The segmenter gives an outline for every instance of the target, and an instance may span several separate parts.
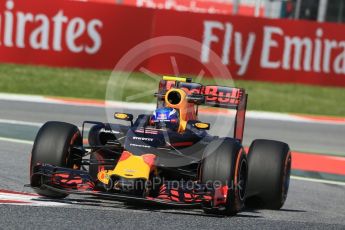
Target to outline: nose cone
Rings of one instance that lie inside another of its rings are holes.
[[[114,170],[114,174],[120,177],[121,177],[129,179],[143,179],[148,180],[149,178],[150,173],[154,164],[154,163],[156,156],[152,154],[146,154],[141,156],[137,156],[130,154],[131,155],[127,157],[123,160],[121,160],[122,156],[120,159]],[[123,154],[128,155],[128,152],[125,151]]]
[[[127,151],[124,151],[121,156],[114,170],[102,171],[98,173],[98,178],[102,183],[108,184],[109,180],[112,176],[129,179],[141,179],[148,180],[151,172],[154,168],[154,163],[157,157],[153,154],[145,154],[141,156],[136,156]]]

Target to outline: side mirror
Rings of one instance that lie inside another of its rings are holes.
[[[114,118],[120,120],[129,121],[131,122],[131,126],[133,126],[133,116],[132,114],[122,113],[114,113]]]
[[[197,121],[192,120],[194,121],[188,121],[187,126],[196,128],[200,130],[209,130],[210,128],[210,123],[206,123]]]
[[[210,128],[210,124],[209,123],[197,122],[195,124],[194,122],[194,127],[196,127],[198,129],[205,130],[209,130]]]

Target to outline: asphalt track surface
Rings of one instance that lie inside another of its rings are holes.
[[[95,200],[88,197],[73,196],[61,201],[54,201],[56,205],[51,205],[51,201],[43,201],[40,205],[34,206],[27,204],[20,205],[0,204],[0,229],[54,229],[81,228],[100,229],[104,228],[119,229],[302,229],[345,229],[345,186],[303,181],[292,179],[288,198],[282,210],[278,211],[262,210],[246,210],[235,217],[223,217],[207,216],[200,210],[163,209],[146,206],[128,206],[118,202],[102,200]],[[312,150],[317,149],[325,153],[344,153],[344,126],[317,124],[305,124],[289,122],[258,120],[248,120],[246,131],[247,144],[254,138],[270,138],[283,140],[288,142],[294,150]],[[43,104],[37,103],[0,101],[0,119],[42,123],[48,120],[60,120],[80,125],[82,120],[93,120],[106,121],[105,111],[98,108]],[[28,183],[28,169],[29,153],[32,147],[30,143],[17,143],[0,140],[0,189],[15,191],[33,192],[28,188],[22,186]],[[36,126],[17,124],[4,124],[0,124],[0,132],[17,137],[21,133],[25,133],[20,139],[32,140],[35,135]],[[37,196],[36,200],[42,200]]]

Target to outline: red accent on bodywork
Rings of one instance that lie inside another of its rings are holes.
[[[215,191],[213,199],[214,203],[213,205],[216,207],[218,207],[218,206],[226,203],[228,191],[228,186],[221,186],[223,187],[216,188]]]
[[[72,185],[70,184],[78,184],[82,183],[82,179],[80,177],[76,177],[71,180],[67,178],[70,178],[70,174],[66,173],[57,173],[52,175],[52,182],[55,183],[60,184],[60,183]]]
[[[77,189],[80,190],[86,190],[84,191],[88,190],[92,190],[94,188],[94,184],[90,182],[86,182],[88,183],[82,184],[77,185]]]
[[[169,198],[173,201],[177,201],[176,202],[180,201],[178,197],[172,196]]]
[[[53,174],[51,179],[52,183],[53,184],[58,185],[62,187],[67,188],[81,190],[93,190],[95,185],[91,182],[83,182],[82,178],[77,176],[72,179],[68,179],[70,178],[70,174],[66,173],[55,173],[57,174]]]
[[[152,126],[154,126],[154,120],[151,118],[149,121],[149,125]]]
[[[231,93],[231,94],[230,98],[231,96],[230,103],[233,104],[239,104],[239,100],[240,96],[239,97],[240,91],[240,90],[236,88],[234,88]]]
[[[102,180],[105,178],[105,172],[101,172],[100,177]]]
[[[248,95],[244,94],[243,97],[241,96],[238,97],[241,98],[241,99],[238,105],[238,108],[236,114],[234,132],[234,137],[242,143],[244,131],[245,124],[245,120],[247,105],[247,99]],[[237,92],[241,93],[241,91],[237,91]],[[243,91],[242,93],[244,93]]]
[[[184,198],[187,199],[192,199],[192,195],[188,193],[184,193]]]
[[[179,196],[179,195],[178,191],[174,190],[169,191],[171,192],[171,195],[175,196]]]
[[[98,167],[98,172],[103,171],[105,169],[104,165],[100,165],[103,163],[104,163],[104,159],[102,155],[99,153],[95,153],[95,157],[97,160],[99,164]]]
[[[133,155],[133,154],[127,151],[123,151],[123,152],[119,160],[120,161],[118,162],[123,161],[127,159]]]
[[[168,190],[166,186],[162,185],[160,189],[160,193],[158,197],[157,198],[159,199],[173,201],[177,202],[194,203],[210,202],[214,200],[215,198],[215,202],[217,205],[224,204],[225,204],[227,196],[228,191],[228,187],[227,186],[219,187],[218,190],[218,195],[214,196],[212,193],[198,194],[192,192],[186,192],[182,193],[177,190],[179,189],[176,189],[172,188]]]
[[[206,195],[202,197],[207,201],[211,201],[212,200],[212,196],[208,195]]]
[[[151,169],[154,165],[156,158],[157,157],[153,154],[146,154],[142,155],[142,157],[144,161],[150,168]]]
[[[178,142],[176,143],[171,143],[171,146],[176,147],[190,146],[193,145],[193,142]]]

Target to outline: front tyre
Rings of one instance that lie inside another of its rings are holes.
[[[269,140],[255,140],[250,147],[248,155],[249,168],[248,177],[248,192],[246,204],[250,207],[255,208],[262,208],[278,210],[284,205],[287,195],[289,187],[291,167],[291,155],[289,145],[282,142]]]
[[[68,123],[51,121],[44,124],[40,129],[37,135],[33,146],[30,165],[30,182],[32,186],[36,187],[34,190],[40,195],[45,196],[51,198],[63,198],[68,195],[44,189],[39,189],[40,181],[34,176],[32,176],[34,166],[44,163],[49,164],[60,167],[69,168],[79,169],[80,167],[82,155],[77,151],[73,151],[73,146],[82,146],[82,138],[79,129],[74,125]]]
[[[205,150],[200,170],[202,184],[221,184],[223,190],[225,185],[226,199],[224,207],[203,207],[205,213],[209,214],[224,215],[236,215],[244,206],[246,191],[248,167],[246,155],[240,143],[232,139],[225,138],[221,138],[210,143]]]

